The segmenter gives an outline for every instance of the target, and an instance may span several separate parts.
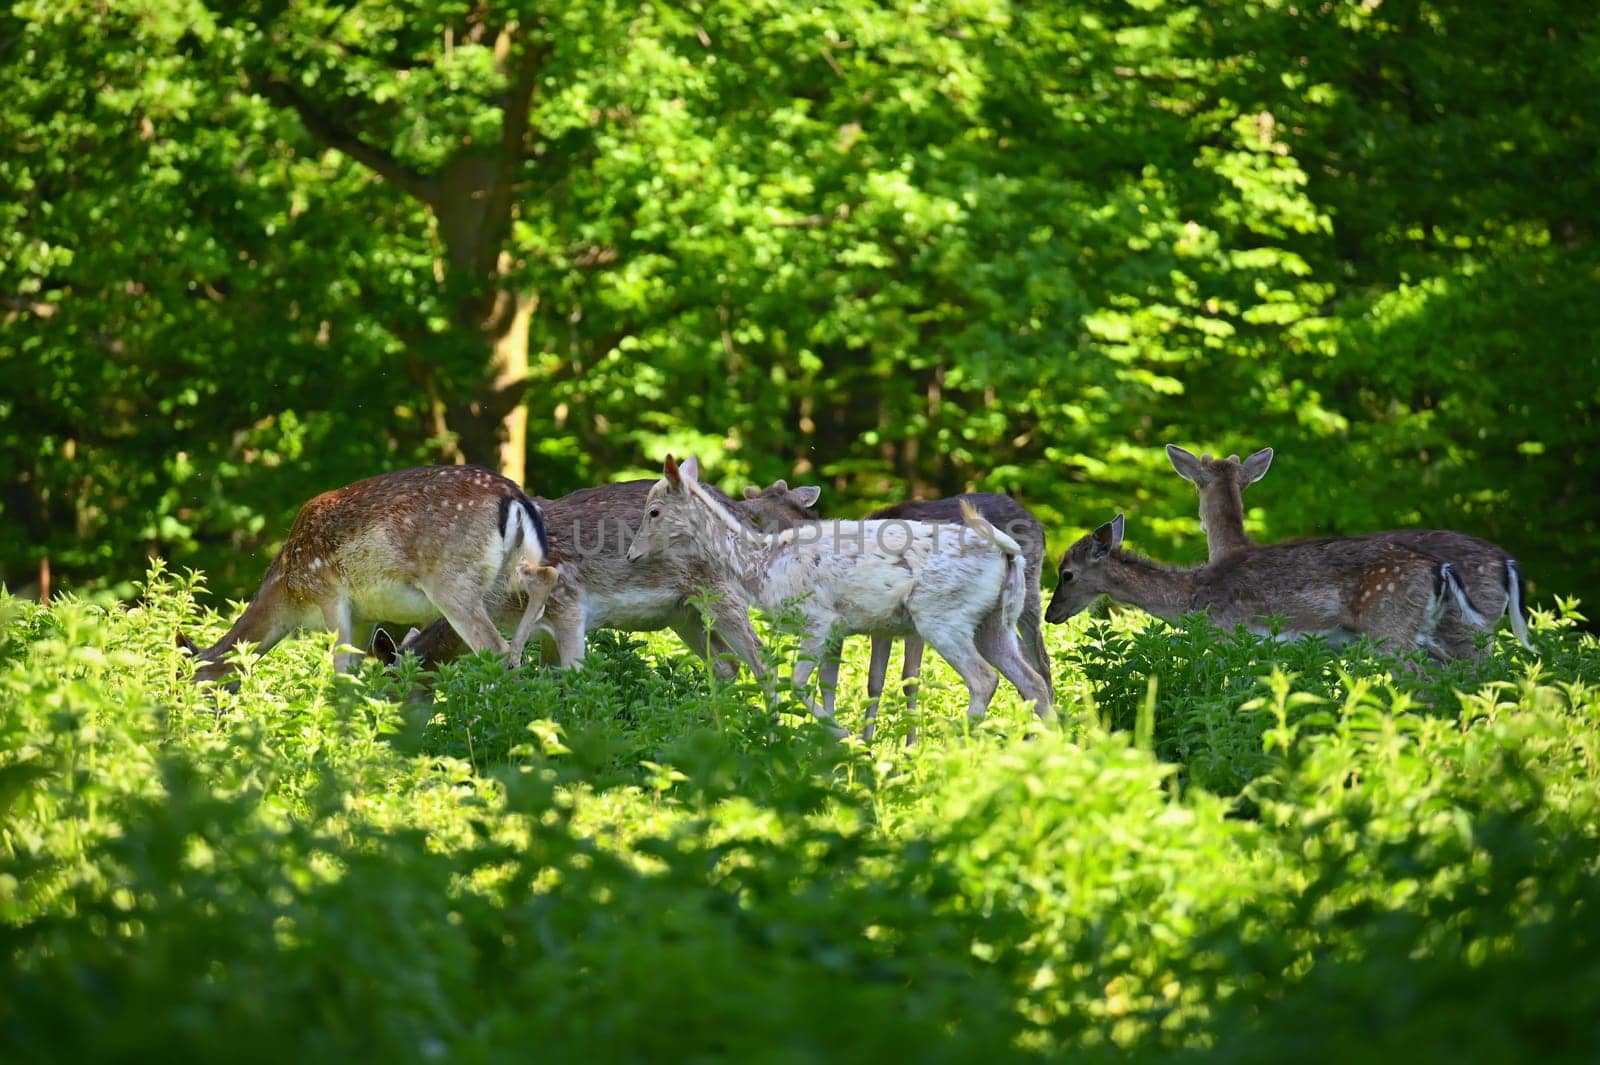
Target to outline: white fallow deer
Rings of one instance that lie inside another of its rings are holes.
[[[1073,543],[1060,562],[1057,587],[1045,616],[1049,622],[1064,622],[1103,594],[1170,621],[1203,610],[1220,628],[1243,626],[1256,634],[1269,635],[1275,616],[1280,637],[1324,636],[1336,645],[1364,636],[1394,653],[1419,647],[1440,658],[1459,658],[1475,653],[1471,635],[1449,634],[1439,624],[1449,612],[1480,620],[1452,564],[1390,542],[1363,538],[1336,538],[1299,541],[1239,549],[1201,567],[1171,568],[1122,549],[1124,519],[1119,515]]]
[[[812,522],[775,534],[754,534],[700,484],[698,464],[692,457],[679,466],[669,456],[662,479],[651,488],[640,528],[627,554],[632,561],[666,557],[683,565],[708,564],[715,578],[712,594],[771,612],[793,606],[802,616],[802,642],[791,682],[810,711],[832,727],[832,687],[824,684],[825,705],[819,706],[804,689],[817,664],[835,661],[843,637],[852,634],[919,636],[950,662],[969,688],[968,717],[982,718],[998,686],[992,663],[1044,717],[1050,708],[1049,688],[1022,656],[1015,633],[1024,600],[1025,560],[1018,544],[968,507],[964,527],[897,520]]]
[[[904,501],[875,510],[866,516],[866,520],[893,520],[963,524],[963,505],[974,507],[983,518],[1016,541],[1025,557],[1024,601],[1019,620],[1021,651],[1053,697],[1051,666],[1042,635],[1040,585],[1045,556],[1045,536],[1042,524],[1026,507],[1008,495],[993,493],[969,493],[958,496],[927,501]],[[863,739],[870,741],[875,733],[876,718],[894,639],[888,635],[872,636]],[[924,647],[922,639],[908,635],[903,641],[902,686],[908,716],[914,715]],[[824,666],[822,682],[825,693],[834,687],[837,660],[831,659]],[[914,738],[914,725],[908,729],[908,736]]]
[[[1522,608],[1522,580],[1518,561],[1494,543],[1464,533],[1433,529],[1404,529],[1365,534],[1358,539],[1379,539],[1451,562],[1469,596],[1486,622],[1475,627],[1462,615],[1450,614],[1440,622],[1445,642],[1456,643],[1482,629],[1491,630],[1502,615],[1508,616],[1512,632],[1523,646],[1532,649]],[[1201,524],[1212,562],[1230,552],[1257,546],[1245,531],[1242,492],[1265,475],[1275,453],[1266,447],[1241,462],[1235,455],[1216,459],[1208,454],[1199,457],[1171,443],[1165,449],[1175,470],[1198,489]]]
[[[263,654],[292,632],[303,629],[334,630],[341,646],[365,646],[377,620],[422,624],[442,615],[473,650],[497,650],[515,665],[542,612],[557,573],[546,564],[548,544],[541,512],[514,482],[479,466],[440,466],[409,469],[368,478],[315,497],[300,509],[285,542],[243,614],[217,643],[201,650],[179,631],[178,646],[196,659],[195,681],[214,680],[237,668],[229,652],[245,640]],[[516,633],[509,643],[491,617],[509,599],[520,603]],[[352,670],[360,654],[335,651],[335,669],[340,672]]]

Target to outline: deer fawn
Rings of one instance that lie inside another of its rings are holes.
[[[535,628],[549,638],[563,668],[581,661],[588,633],[600,627],[636,632],[672,628],[693,651],[709,659],[720,675],[731,676],[742,659],[759,678],[766,672],[747,609],[727,599],[709,604],[710,636],[700,613],[688,600],[715,581],[707,564],[656,558],[631,563],[626,556],[654,481],[639,480],[591,487],[557,499],[540,501],[559,577]],[[817,486],[790,487],[781,479],[765,489],[747,487],[742,500],[732,501],[710,486],[701,486],[755,530],[774,532],[817,517],[811,509],[821,492]],[[389,660],[406,651],[418,654],[430,667],[457,655],[463,646],[452,628],[440,621],[408,634],[397,647],[380,631],[376,644],[379,655]]]
[[[1201,567],[1171,568],[1121,549],[1124,520],[1121,514],[1071,545],[1059,564],[1059,582],[1045,617],[1052,622],[1064,622],[1102,594],[1168,620],[1205,610],[1215,624],[1228,629],[1241,624],[1254,633],[1268,634],[1268,618],[1281,615],[1285,637],[1322,635],[1339,644],[1363,635],[1398,652],[1418,646],[1443,659],[1474,654],[1472,635],[1442,631],[1438,622],[1452,609],[1470,622],[1481,621],[1451,564],[1381,539],[1337,537],[1239,549]]]
[[[993,493],[972,493],[931,501],[909,501],[887,506],[868,514],[865,520],[904,520],[950,524],[963,523],[962,504],[970,504],[987,522],[1002,530],[1018,543],[1025,559],[1024,600],[1019,622],[1022,652],[1054,701],[1051,666],[1042,638],[1040,585],[1045,551],[1044,529],[1036,517],[1010,496]],[[868,700],[863,738],[870,741],[875,733],[875,721],[894,637],[874,634],[871,641],[871,656],[867,687]],[[902,684],[908,713],[914,712],[924,646],[921,638],[911,634],[904,638]],[[823,677],[825,691],[832,687],[833,677],[826,672]]]
[[[1365,534],[1361,539],[1379,539],[1452,562],[1469,596],[1487,620],[1475,627],[1462,615],[1449,615],[1440,624],[1448,641],[1455,642],[1481,629],[1491,629],[1501,615],[1508,615],[1513,633],[1523,646],[1532,649],[1522,609],[1522,581],[1518,561],[1495,544],[1466,534],[1444,530],[1410,529]],[[1201,523],[1213,563],[1228,552],[1256,546],[1244,530],[1242,490],[1265,476],[1274,454],[1271,448],[1262,449],[1241,462],[1236,456],[1215,460],[1209,455],[1198,457],[1170,443],[1165,449],[1175,470],[1198,489]]]
[[[699,483],[697,460],[690,458],[680,465],[667,458],[663,478],[649,490],[644,517],[627,555],[633,561],[665,557],[673,566],[706,566],[713,576],[712,591],[744,608],[751,602],[769,611],[794,602],[803,617],[802,645],[791,681],[810,712],[832,726],[832,685],[824,683],[825,706],[818,706],[804,689],[818,663],[835,665],[843,637],[853,633],[921,637],[952,664],[969,688],[968,716],[982,718],[999,682],[987,662],[997,667],[1044,716],[1050,707],[1049,689],[1020,653],[1015,629],[1024,601],[1025,562],[1019,545],[966,506],[963,527],[896,520],[808,523],[777,534],[754,533]]]
[[[555,580],[555,571],[545,565],[548,547],[541,511],[514,482],[479,466],[440,466],[409,469],[372,477],[317,496],[300,508],[285,543],[243,614],[216,644],[200,650],[179,631],[177,645],[196,659],[195,680],[215,680],[236,668],[225,656],[240,641],[252,642],[263,654],[295,630],[320,628],[337,631],[341,646],[367,642],[367,632],[378,619],[422,623],[441,615],[474,650],[495,649],[516,664]],[[512,596],[522,597],[514,641],[508,644],[490,615]],[[336,651],[335,670],[349,672],[360,655]]]

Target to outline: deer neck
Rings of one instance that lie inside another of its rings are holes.
[[[1116,551],[1104,561],[1105,590],[1113,599],[1139,607],[1149,613],[1167,620],[1176,620],[1193,609],[1196,585],[1195,571],[1165,566],[1130,552]]]
[[[739,588],[753,601],[764,603],[770,584],[770,563],[777,537],[751,529],[726,507],[696,486],[695,495],[701,506],[703,520],[692,524],[692,538],[699,556],[726,581]]]
[[[1229,486],[1217,486],[1215,490],[1209,489],[1201,493],[1200,515],[1202,527],[1207,539],[1209,557],[1213,560],[1229,552],[1253,546],[1253,542],[1245,532],[1241,492]]]

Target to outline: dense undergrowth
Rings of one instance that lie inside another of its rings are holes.
[[[156,572],[138,605],[0,602],[0,1051],[6,1059],[369,1060],[1184,1060],[1600,1060],[1600,646],[1564,615],[1535,617],[1536,656],[1502,636],[1486,663],[1422,672],[1366,651],[1285,645],[1127,614],[1052,630],[1060,715],[1042,729],[1006,686],[986,722],[967,728],[960,682],[930,655],[915,747],[899,744],[908,724],[897,696],[874,745],[835,741],[798,716],[774,729],[751,685],[715,683],[668,638],[599,637],[582,672],[506,671],[485,658],[454,664],[418,695],[412,673],[333,678],[327,637],[295,639],[259,661],[234,694],[180,683],[172,628],[200,623],[191,583]],[[858,727],[865,647],[851,647],[840,704]]]

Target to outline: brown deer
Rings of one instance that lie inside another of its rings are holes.
[[[627,556],[632,560],[663,559],[675,566],[710,569],[718,597],[745,610],[751,603],[771,612],[793,604],[803,619],[802,643],[791,681],[811,713],[833,727],[832,685],[822,685],[826,703],[819,707],[804,690],[816,666],[836,660],[843,637],[852,634],[919,636],[949,661],[969,687],[968,717],[981,719],[998,686],[994,665],[1044,717],[1051,703],[1048,687],[1022,656],[1015,633],[1024,600],[1025,561],[1018,544],[965,505],[962,527],[902,520],[812,522],[775,534],[754,533],[700,483],[695,458],[678,465],[669,456],[662,479],[649,490],[643,519]]]
[[[1451,562],[1472,601],[1486,619],[1484,626],[1472,627],[1462,615],[1449,614],[1440,622],[1445,641],[1453,644],[1481,629],[1491,629],[1502,615],[1508,615],[1513,634],[1523,646],[1532,649],[1522,608],[1522,580],[1518,561],[1494,543],[1466,534],[1447,530],[1407,529],[1365,534],[1363,538],[1380,539]],[[1175,470],[1198,489],[1201,526],[1206,536],[1210,559],[1214,562],[1227,553],[1256,546],[1244,530],[1243,489],[1265,476],[1274,452],[1266,447],[1241,462],[1235,455],[1220,460],[1208,455],[1198,457],[1171,443],[1165,448]]]
[[[900,502],[869,513],[865,520],[895,520],[957,524],[963,523],[962,504],[967,502],[987,521],[1010,536],[1019,546],[1025,559],[1024,600],[1019,620],[1022,653],[1054,699],[1050,660],[1043,643],[1040,587],[1045,551],[1045,535],[1041,522],[1019,502],[1007,495],[995,493],[971,493],[937,500]],[[869,741],[874,737],[877,712],[894,637],[880,634],[872,637],[863,738]],[[903,638],[902,688],[908,713],[914,712],[924,647],[923,639],[913,634]],[[835,658],[824,665],[821,680],[825,692],[835,687],[838,662]]]
[[[368,478],[315,497],[300,509],[284,544],[243,614],[216,644],[201,650],[179,631],[177,645],[196,659],[195,680],[217,679],[237,668],[227,653],[243,640],[265,653],[290,633],[302,629],[332,629],[343,646],[364,646],[375,621],[425,622],[441,616],[474,650],[493,649],[517,663],[556,577],[547,565],[548,543],[540,509],[514,482],[479,466],[440,466],[409,469]],[[508,644],[491,616],[516,602],[516,637]],[[361,655],[336,651],[335,670],[347,673]]]
[[[1472,623],[1481,622],[1452,564],[1378,538],[1335,538],[1299,541],[1240,549],[1199,567],[1174,569],[1121,549],[1125,521],[1120,514],[1073,544],[1061,559],[1057,587],[1045,616],[1051,622],[1064,622],[1102,594],[1170,621],[1203,610],[1221,628],[1243,627],[1267,635],[1271,617],[1282,617],[1282,637],[1325,636],[1336,645],[1363,636],[1397,653],[1417,646],[1440,658],[1467,657],[1477,651],[1470,633],[1441,630],[1440,619],[1453,610]]]
[[[551,555],[559,575],[536,627],[551,643],[556,661],[565,668],[582,661],[588,633],[600,628],[649,632],[671,627],[694,652],[708,658],[721,676],[731,676],[743,660],[759,678],[766,672],[747,609],[726,600],[707,604],[711,633],[691,600],[715,581],[709,566],[698,563],[674,563],[660,558],[629,562],[625,551],[637,532],[652,480],[635,480],[584,489],[554,500],[539,500],[549,534]],[[711,486],[702,486],[754,531],[777,531],[817,517],[812,509],[822,491],[816,485],[791,488],[781,479],[764,489],[746,487],[743,500],[733,501]],[[408,634],[397,647],[381,630],[376,639],[376,653],[390,661],[402,652],[416,653],[430,669],[462,652],[462,642],[449,624],[439,622]]]

